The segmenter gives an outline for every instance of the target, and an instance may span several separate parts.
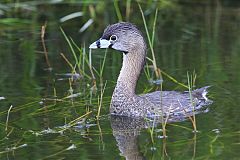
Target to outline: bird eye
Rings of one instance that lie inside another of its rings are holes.
[[[112,35],[110,38],[111,41],[116,41],[117,40],[117,36],[116,35]]]

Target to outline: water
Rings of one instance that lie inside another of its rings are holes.
[[[98,99],[100,92],[100,80],[95,72],[98,91],[94,92],[92,81],[87,78],[79,78],[70,83],[69,78],[72,69],[60,55],[61,52],[68,58],[71,63],[75,63],[74,57],[66,41],[59,28],[61,26],[68,36],[72,38],[79,47],[87,46],[98,38],[107,25],[118,21],[113,3],[96,2],[92,3],[88,2],[81,3],[77,1],[70,3],[57,2],[53,3],[41,3],[34,1],[25,3],[26,7],[14,8],[14,4],[2,4],[9,9],[1,7],[0,32],[0,110],[0,159],[124,159],[124,155],[130,159],[134,157],[152,159],[239,159],[239,137],[240,133],[239,124],[239,116],[240,74],[239,70],[240,54],[240,27],[239,1],[215,1],[195,2],[189,1],[173,2],[163,1],[159,5],[159,9],[154,47],[158,64],[161,69],[182,83],[187,83],[187,72],[197,74],[196,87],[211,85],[209,97],[215,102],[209,108],[209,112],[196,115],[198,133],[193,135],[191,122],[187,120],[182,122],[173,122],[167,125],[167,139],[162,138],[161,126],[156,126],[151,137],[150,131],[151,127],[144,121],[130,119],[112,118],[107,115],[112,92],[121,66],[121,55],[115,51],[108,50],[102,81],[107,83],[103,98],[100,121],[95,120],[99,104]],[[129,20],[137,25],[146,35],[140,12],[136,3],[132,1]],[[47,31],[45,39],[51,65],[52,72],[48,71],[40,37],[41,26],[47,20]],[[150,2],[145,4],[141,3],[146,15],[147,21],[150,31],[153,23],[156,4]],[[104,58],[105,50],[93,50],[92,55],[92,64],[99,72]],[[138,83],[137,93],[142,93],[157,88],[149,83],[143,72]],[[183,90],[185,89],[164,76],[163,86],[165,90]],[[58,20],[71,13],[83,11],[85,15],[62,23]],[[77,32],[91,17],[95,22],[82,33]],[[126,3],[118,4],[124,20],[128,17],[125,13]],[[85,73],[91,76],[87,63],[85,64]],[[65,98],[72,93],[77,94],[77,98]],[[89,112],[93,112],[77,121],[73,121]],[[8,114],[9,109],[12,104],[12,108]],[[6,128],[7,116],[8,115],[8,122]],[[150,49],[147,54],[150,56]]]

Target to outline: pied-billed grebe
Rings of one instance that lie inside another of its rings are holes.
[[[90,49],[105,48],[110,48],[114,49],[123,53],[123,62],[122,66],[117,82],[117,84],[113,93],[111,102],[110,111],[111,114],[127,116],[136,117],[148,117],[164,115],[169,114],[176,114],[185,115],[189,112],[193,112],[193,104],[196,110],[207,104],[208,100],[206,96],[207,90],[206,92],[207,87],[205,87],[192,91],[192,97],[193,103],[190,99],[190,95],[187,91],[182,93],[174,91],[156,91],[148,94],[136,95],[135,92],[136,84],[142,69],[145,63],[146,53],[146,44],[141,32],[137,28],[136,26],[130,23],[126,22],[122,22],[120,23],[112,24],[105,29],[103,34],[101,38],[89,46]]]

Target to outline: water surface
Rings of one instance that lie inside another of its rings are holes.
[[[122,19],[135,23],[146,36],[142,18],[138,6],[135,2],[131,2],[129,15],[126,9],[129,5],[125,2],[115,4],[111,2],[87,1],[82,2],[74,1],[70,3],[49,1],[49,3],[41,3],[36,1],[14,4],[0,2],[0,12],[0,107],[1,130],[0,137],[0,159],[123,159],[127,157],[132,160],[133,157],[151,159],[239,159],[239,137],[240,133],[239,118],[240,74],[239,70],[240,54],[240,14],[239,10],[240,4],[236,1],[214,1],[195,2],[187,1],[163,1],[156,3],[150,1],[141,3],[145,14],[150,33],[152,33],[152,29],[156,7],[159,7],[154,46],[158,67],[182,83],[187,84],[187,72],[197,74],[196,87],[211,85],[209,97],[215,102],[209,106],[209,112],[196,115],[198,134],[193,134],[190,120],[168,123],[167,128],[168,139],[162,139],[161,125],[155,127],[151,136],[150,132],[151,128],[147,128],[146,121],[136,120],[128,118],[113,118],[108,115],[108,110],[112,92],[121,66],[121,54],[112,50],[108,50],[102,79],[95,71],[97,92],[94,91],[92,80],[76,70],[81,76],[73,81],[69,80],[68,74],[72,73],[72,69],[59,53],[63,53],[74,66],[75,59],[69,46],[61,31],[60,27],[64,30],[67,36],[72,38],[79,48],[86,48],[86,57],[89,53],[88,45],[100,37],[105,27],[109,24],[118,22],[117,9],[122,13]],[[143,93],[149,91],[153,91],[158,87],[148,82],[147,76],[143,72],[138,83],[137,93]],[[105,50],[93,50],[92,55],[92,63],[98,73],[103,63]],[[41,26],[47,21],[45,40],[52,71],[49,71],[44,55],[41,39]],[[186,90],[164,75],[163,90],[177,90],[181,91]],[[106,82],[106,88],[103,97],[100,120],[96,120],[101,88]],[[60,23],[60,18],[75,12],[84,12],[82,16]],[[84,32],[78,32],[89,19],[94,21]],[[80,67],[91,77],[90,71],[86,62]],[[77,98],[68,98],[72,93],[77,94]],[[76,125],[74,120],[83,115]],[[80,57],[80,52],[74,47],[76,54]],[[151,57],[150,48],[147,55]]]

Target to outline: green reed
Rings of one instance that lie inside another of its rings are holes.
[[[192,131],[196,133],[197,131],[196,117],[195,114],[195,102],[194,102],[192,94],[193,89],[194,85],[195,87],[196,75],[194,71],[192,75],[189,75],[188,71],[187,74],[188,86],[190,101],[192,108],[193,115],[191,118],[189,115],[189,118],[193,126],[193,128],[194,130]]]
[[[65,33],[63,29],[60,27],[60,29],[64,37],[67,42],[73,56],[75,61],[75,63],[78,67],[80,73],[81,69],[80,68],[81,64],[81,59],[78,59],[77,54],[75,51],[74,47],[73,46],[72,42]],[[75,74],[76,72],[76,71],[73,66],[74,65],[70,65],[71,64],[70,62],[67,63],[71,66],[72,69]]]
[[[118,19],[118,21],[123,21],[123,20],[120,10],[118,2],[118,0],[114,0],[113,4],[114,2],[114,6]]]
[[[71,53],[73,56],[75,61],[74,63],[70,62],[66,56],[62,53],[60,54],[69,66],[70,66],[72,75],[73,74],[79,73],[84,77],[82,78],[87,78],[87,80],[91,80],[92,84],[89,95],[90,97],[90,104],[92,104],[93,93],[94,94],[95,94],[97,90],[97,86],[100,85],[100,97],[98,97],[98,110],[96,118],[99,119],[100,115],[100,113],[103,101],[103,95],[106,88],[106,84],[107,83],[103,84],[103,75],[105,67],[107,54],[107,49],[105,52],[103,59],[100,63],[100,68],[98,71],[92,64],[92,57],[91,48],[89,51],[88,57],[86,53],[86,49],[85,45],[81,48],[77,46],[77,45],[71,37],[68,37],[62,28],[60,28],[61,31],[70,49]],[[95,73],[99,78],[99,84],[97,84],[97,80],[95,76]],[[69,82],[70,87],[71,89],[71,83]]]
[[[147,37],[149,44],[152,55],[152,59],[149,58],[149,59],[152,63],[154,68],[154,71],[158,80],[159,79],[161,78],[161,73],[158,71],[160,71],[157,66],[155,55],[153,47],[153,43],[152,43],[154,40],[155,33],[155,29],[156,25],[153,25],[153,31],[152,38],[150,37],[146,21],[143,11],[140,4],[138,3],[139,8],[141,13],[144,25],[147,36]],[[155,17],[154,20],[154,24],[156,24],[158,9],[156,9]]]
[[[152,55],[152,59],[148,58],[147,59],[152,62],[153,67],[156,77],[159,81],[160,78],[162,81],[162,77],[160,69],[157,66],[155,55],[154,49],[153,46],[155,37],[156,21],[157,23],[158,7],[155,12],[153,25],[152,32],[152,37],[150,37],[150,36],[147,25],[145,17],[142,9],[140,4],[138,3],[139,8],[141,13],[144,24],[145,29],[147,36],[148,41]],[[161,102],[161,120],[162,126],[163,138],[167,138],[166,131],[167,117],[165,120],[164,115],[164,111],[162,103]],[[162,86],[163,84],[161,82],[160,87],[160,101],[162,102]],[[149,78],[149,71],[148,69],[144,69],[147,70],[144,72],[148,74],[146,74]],[[154,129],[154,124],[150,132],[152,136],[152,133]],[[154,118],[154,123],[155,121],[155,116]]]
[[[100,96],[98,108],[97,116],[96,117],[98,121],[100,117],[101,107],[102,109],[103,96],[106,88],[107,82],[107,80],[104,85],[104,87],[101,87],[101,91]]]
[[[41,28],[41,39],[43,50],[45,57],[46,62],[48,66],[48,69],[51,71],[52,70],[50,62],[48,57],[48,53],[45,43],[45,36],[47,24],[46,22]]]

